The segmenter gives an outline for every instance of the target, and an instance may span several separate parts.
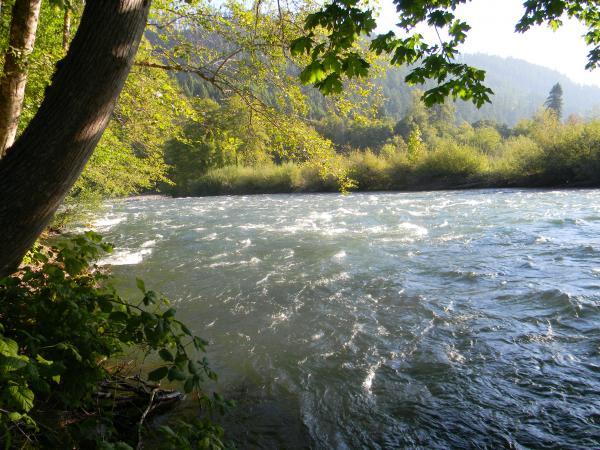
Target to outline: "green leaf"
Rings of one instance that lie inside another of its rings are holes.
[[[9,397],[14,404],[18,406],[18,408],[26,412],[28,412],[33,407],[34,401],[34,393],[30,389],[25,386],[18,386],[14,385],[9,387],[6,391]]]
[[[194,374],[198,374],[200,371],[200,369],[198,365],[195,361],[191,360],[188,363],[188,369],[190,373]]]
[[[323,67],[328,71],[337,71],[341,70],[342,66],[342,62],[341,64],[339,57],[335,54],[333,53],[329,53],[323,56]]]
[[[4,337],[0,337],[0,354],[7,356],[18,356],[18,344],[14,340]]]
[[[173,362],[174,360],[174,358],[172,354],[166,349],[161,349],[159,352],[159,356],[165,361],[169,362]]]
[[[23,417],[23,414],[21,414],[17,412],[10,412],[8,415],[9,420],[13,421],[11,422],[16,422],[20,421]]]
[[[193,335],[192,334],[192,333],[188,327],[185,324],[181,323],[179,324],[182,331],[184,333],[189,336]]]
[[[23,359],[23,358],[8,356],[0,356],[0,373],[7,372],[13,372],[23,368],[27,365],[27,358]]]
[[[139,278],[136,278],[136,285],[139,290],[143,293],[146,293],[146,290],[144,281]]]
[[[177,380],[178,381],[183,381],[187,379],[187,377],[184,372],[177,367],[175,366],[174,366],[169,369],[168,376],[169,381]]]
[[[148,306],[148,305],[156,303],[158,300],[158,295],[153,291],[147,291],[143,299],[143,301],[144,305]]]
[[[99,299],[98,301],[98,305],[101,311],[105,313],[110,313],[113,309],[113,305],[109,300],[105,299]]]
[[[159,428],[159,430],[163,433],[164,433],[173,438],[177,439],[180,437],[168,426],[164,425]]]
[[[291,42],[290,49],[292,55],[300,55],[304,53],[309,53],[313,43],[311,38],[308,36],[303,36],[296,39]]]
[[[322,81],[314,85],[321,91],[321,93],[324,95],[336,94],[342,92],[343,86],[342,82],[338,73],[332,73]]]
[[[194,389],[194,380],[193,378],[189,378],[185,381],[184,385],[184,389],[185,393],[189,393],[193,391]]]
[[[316,61],[307,66],[301,73],[300,76],[301,81],[305,84],[313,84],[318,82],[324,79],[326,75],[323,65],[320,62]]]
[[[165,378],[169,372],[169,368],[167,366],[163,366],[151,371],[148,375],[148,379],[151,381],[159,381]]]
[[[208,345],[208,342],[197,336],[193,338],[194,347],[198,350],[200,350],[204,352],[206,351],[206,345]]]
[[[53,361],[51,361],[47,360],[40,355],[38,355],[40,354],[36,355],[36,361],[40,364],[46,366],[51,366],[53,363]]]
[[[109,318],[111,321],[120,322],[127,322],[129,318],[129,316],[126,312],[122,311],[112,311],[114,312],[110,313]]]
[[[168,309],[168,310],[164,312],[162,316],[164,320],[165,319],[170,319],[174,317],[175,315],[175,309],[171,308]]]
[[[368,74],[368,70],[370,66],[362,57],[355,53],[350,53],[347,57],[343,62],[342,67],[346,74],[349,78],[358,77],[366,77]]]

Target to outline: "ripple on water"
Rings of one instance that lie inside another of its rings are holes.
[[[600,448],[600,303],[598,250],[600,246],[600,191],[521,191],[508,189],[495,191],[260,196],[182,199],[156,198],[114,203],[96,225],[118,249],[102,263],[113,264],[116,277],[130,282],[137,273],[152,287],[177,301],[180,313],[196,332],[210,339],[210,356],[221,374],[220,386],[246,405],[230,424],[239,448]]]

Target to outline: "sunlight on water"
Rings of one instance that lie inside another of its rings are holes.
[[[290,195],[182,199],[138,198],[115,203],[95,224],[118,249],[101,263],[111,264],[122,288],[133,293],[136,275],[174,300],[183,319],[211,341],[210,358],[221,377],[218,387],[241,404],[227,425],[241,448],[315,448],[480,447],[534,447],[589,448],[600,447],[600,191],[529,191],[498,190],[458,192]]]

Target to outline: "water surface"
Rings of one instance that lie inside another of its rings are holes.
[[[335,449],[421,447],[595,448],[600,446],[600,190],[552,191],[483,190],[459,192],[289,195],[176,199],[138,198],[111,204],[108,212],[97,220],[97,227],[120,249],[106,260],[125,287],[137,276],[174,300],[182,318],[199,334],[210,339],[210,359],[221,376],[219,388],[243,400],[232,421],[239,448],[304,448]]]

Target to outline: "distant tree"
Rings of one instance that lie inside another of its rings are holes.
[[[563,91],[561,85],[557,82],[552,88],[544,104],[547,108],[555,113],[558,119],[562,118],[563,98]]]
[[[421,132],[418,126],[415,126],[409,136],[407,146],[408,160],[413,164],[417,163],[418,161],[422,159],[426,152],[426,147],[421,135]]]
[[[394,132],[402,136],[403,139],[408,140],[412,132],[418,127],[420,136],[424,134],[426,139],[436,132],[430,130],[430,116],[431,112],[426,106],[422,100],[423,91],[416,89],[411,92],[411,104],[406,114],[395,126]]]

